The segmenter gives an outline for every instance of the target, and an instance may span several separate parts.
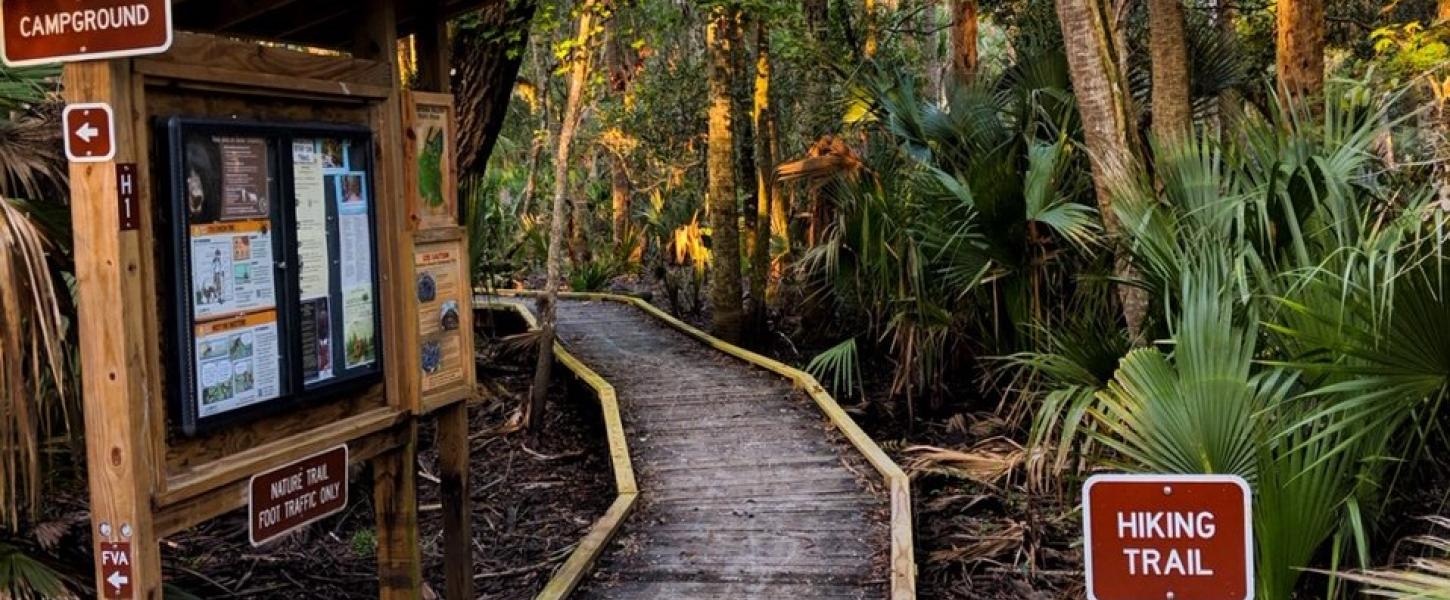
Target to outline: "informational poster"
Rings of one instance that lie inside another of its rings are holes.
[[[299,282],[301,300],[307,300],[331,295],[330,273],[332,256],[330,251],[326,185],[320,143],[316,140],[294,140],[292,147],[294,196],[296,200],[296,235],[300,271]]]
[[[327,380],[334,376],[333,363],[334,344],[331,333],[332,329],[330,303],[330,299],[326,297],[302,300],[299,309],[299,318],[298,329],[301,339],[301,358],[304,382],[309,384]]]
[[[456,188],[453,120],[453,99],[451,95],[419,92],[409,92],[407,96],[410,144],[407,164],[408,176],[412,186],[409,195],[413,218],[420,229],[427,229],[457,225],[458,206]]]
[[[199,415],[204,418],[277,397],[280,393],[278,326],[275,311],[265,311],[198,324],[195,328],[196,393],[200,400]]]
[[[462,383],[464,377],[464,356],[461,309],[466,287],[463,283],[463,251],[459,242],[445,242],[418,246],[415,253],[416,291],[418,303],[421,350],[422,392],[426,393]]]
[[[192,289],[194,317],[199,320],[256,310],[274,308],[276,304],[276,292],[273,274],[272,246],[269,221],[243,221],[193,225],[191,232]]]
[[[367,173],[361,169],[361,161],[352,155],[354,147],[347,141],[324,139],[321,143],[323,168],[326,192],[334,203],[337,217],[339,277],[342,299],[341,313],[344,356],[344,368],[349,370],[376,362],[377,349],[375,326],[377,318],[375,313],[376,297],[374,288],[371,216]]]

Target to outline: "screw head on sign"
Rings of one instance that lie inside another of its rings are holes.
[[[121,534],[123,538],[129,539],[132,535],[133,531],[131,525],[128,523],[123,523],[121,527]]]
[[[112,526],[107,522],[100,523],[98,528],[101,536],[109,538],[112,534]]]
[[[1170,486],[1164,486],[1163,489],[1163,494],[1166,496],[1172,495],[1174,489]]]
[[[1167,600],[1175,600],[1176,596],[1175,592],[1170,591],[1166,593],[1165,598]]]

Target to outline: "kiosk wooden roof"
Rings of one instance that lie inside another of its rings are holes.
[[[226,35],[318,47],[346,49],[357,43],[357,35],[368,18],[369,4],[355,0],[173,0],[174,25],[177,30]],[[398,37],[403,37],[428,28],[422,24],[443,22],[473,9],[505,6],[509,0],[393,0]]]

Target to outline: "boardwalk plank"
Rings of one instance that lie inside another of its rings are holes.
[[[817,409],[787,381],[714,350],[626,305],[565,299],[558,304],[560,338],[570,351],[615,386],[642,490],[640,505],[577,596],[596,599],[879,599],[888,596],[885,560],[890,548],[888,529],[889,502],[869,478],[872,470],[828,426]]]

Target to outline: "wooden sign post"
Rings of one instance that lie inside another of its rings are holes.
[[[1244,479],[1234,476],[1207,475],[1101,475],[1090,478],[1084,485],[1083,498],[1084,541],[1088,596],[1089,600],[1251,600],[1254,596],[1251,492]]]
[[[168,35],[169,51],[149,56],[66,64],[63,79],[68,104],[110,106],[109,146],[70,164],[85,421],[98,596],[109,598],[161,598],[161,539],[224,514],[251,506],[253,540],[263,544],[343,506],[349,472],[371,464],[380,598],[417,598],[423,590],[416,496],[418,420],[437,417],[448,598],[472,598],[467,402],[474,392],[472,312],[468,297],[467,237],[455,218],[414,221],[420,163],[404,118],[414,110],[401,86],[395,51],[400,30],[410,26],[422,44],[446,49],[443,11],[419,14],[418,3],[365,0],[347,6],[270,12],[268,6],[176,0],[178,25],[284,19],[267,25],[298,33],[282,41],[343,49],[351,55],[312,53],[238,40],[223,26]],[[450,127],[425,139],[442,186],[428,188],[430,206],[457,206]],[[302,232],[319,224],[335,229],[315,240],[270,234],[290,227]],[[99,141],[98,124],[74,123],[81,145]],[[17,6],[40,6],[40,0],[0,0],[8,28]],[[337,17],[349,26],[307,28]],[[114,6],[111,0],[86,1],[87,10]],[[446,69],[432,90],[446,92]],[[158,11],[172,2],[145,1]]]

